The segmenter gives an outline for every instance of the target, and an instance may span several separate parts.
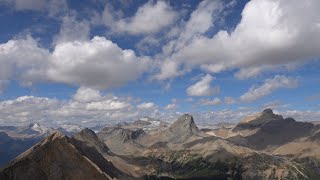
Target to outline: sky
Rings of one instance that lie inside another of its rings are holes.
[[[247,115],[270,108],[286,117],[291,117],[301,121],[311,121],[320,120],[320,1],[314,0],[263,0],[167,0],[159,1],[147,0],[0,0],[0,125],[22,125],[37,122],[51,126],[59,126],[65,124],[76,124],[86,127],[135,120],[147,116],[171,122],[181,114],[188,113],[192,114],[198,124],[210,124],[222,122],[237,122]]]

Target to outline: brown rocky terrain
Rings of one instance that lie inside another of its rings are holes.
[[[320,133],[319,126],[310,123],[298,122],[291,118],[284,118],[268,109],[260,113],[247,118],[234,127],[223,127],[213,130],[200,130],[196,125],[192,116],[188,114],[182,115],[168,128],[161,130],[150,130],[144,131],[142,127],[149,126],[148,122],[137,121],[132,124],[128,123],[111,127],[106,127],[96,134],[89,129],[85,129],[70,139],[57,132],[53,134],[19,156],[1,169],[0,174],[0,179],[159,179],[163,178],[172,179],[316,179],[320,177],[320,161],[319,157]]]

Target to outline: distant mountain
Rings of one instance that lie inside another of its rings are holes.
[[[64,134],[71,136],[81,131],[83,128],[77,125],[69,124],[61,125],[60,127],[56,128],[51,128],[39,123],[32,123],[26,126],[0,126],[0,132],[6,132],[10,137],[19,138],[29,138],[42,137],[40,138],[47,136],[56,130],[58,130]]]
[[[262,127],[263,126],[270,122],[275,121],[283,120],[283,117],[280,115],[274,114],[272,110],[270,109],[265,109],[262,113],[254,114],[256,115],[249,116],[245,118],[238,124],[236,126],[233,130],[234,131],[248,130]]]
[[[125,179],[246,179],[250,180],[281,179],[320,179],[320,154],[318,150],[320,146],[320,127],[311,123],[298,122],[291,118],[287,118],[274,114],[272,110],[268,109],[260,113],[250,116],[233,127],[221,127],[212,131],[199,130],[192,116],[188,114],[182,115],[167,128],[151,129],[143,129],[153,124],[160,127],[156,120],[143,119],[133,122],[128,122],[106,127],[96,134],[91,130],[86,128],[72,137],[65,136],[60,133],[55,132],[16,158],[0,170],[0,179]],[[10,141],[10,137],[2,133],[0,137],[6,141]]]
[[[197,136],[201,134],[201,132],[197,126],[196,125],[192,116],[188,114],[183,114],[185,115],[180,116],[169,128],[166,132],[167,132],[166,136],[167,136],[169,142],[176,143],[181,143],[186,141],[193,136]]]
[[[281,116],[275,114],[269,109],[263,111],[260,115],[246,122],[240,122],[232,131],[240,134],[234,137],[230,137],[229,140],[233,142],[237,142],[245,146],[258,150],[267,150],[271,151],[280,146],[289,142],[296,140],[300,138],[311,136],[318,128],[314,124],[307,122],[300,122],[296,121],[292,118],[284,118]],[[248,132],[246,134],[242,132]]]

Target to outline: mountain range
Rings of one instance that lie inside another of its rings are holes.
[[[72,136],[68,136],[57,130],[52,131],[40,141],[5,165],[0,168],[0,179],[253,179],[320,179],[320,125],[309,122],[299,122],[291,118],[284,118],[280,115],[274,114],[271,109],[267,109],[260,113],[249,116],[235,125],[229,124],[218,126],[214,129],[201,129],[197,127],[192,115],[184,114],[170,125],[155,119],[145,118],[131,123],[127,122],[105,127],[96,133],[90,129],[86,128]],[[1,142],[10,142],[12,138],[5,133],[0,133]]]

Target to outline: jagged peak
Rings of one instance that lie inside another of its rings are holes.
[[[272,109],[269,108],[262,111],[264,112],[261,113],[266,114],[274,114]]]
[[[182,124],[180,123],[187,124],[194,124],[194,120],[192,115],[188,114],[184,114],[178,118],[172,125],[172,126],[176,124]]]
[[[193,131],[191,132],[199,131],[199,130],[195,123],[192,115],[188,114],[184,114],[178,118],[170,127],[170,128],[172,131],[181,130],[181,129],[185,131]]]

